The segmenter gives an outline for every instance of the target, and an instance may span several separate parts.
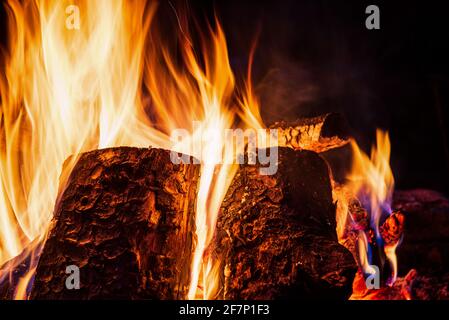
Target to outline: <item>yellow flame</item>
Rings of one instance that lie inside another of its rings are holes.
[[[398,265],[396,251],[398,244],[399,246],[399,241],[390,245],[386,245],[384,249],[386,257],[390,264],[392,269],[392,272],[391,276],[387,281],[387,285],[392,286],[396,280],[397,278],[398,269]]]
[[[154,25],[156,6],[153,2],[114,0],[76,1],[80,15],[80,30],[68,28],[66,9],[74,1],[62,0],[7,0],[9,43],[5,63],[5,74],[0,80],[1,107],[0,118],[0,265],[17,255],[35,239],[44,240],[52,215],[59,185],[63,186],[80,153],[99,148],[120,146],[159,147],[192,155],[201,160],[202,169],[196,206],[196,223],[197,241],[193,257],[191,281],[188,297],[210,298],[217,291],[217,264],[204,254],[212,238],[221,202],[236,170],[236,165],[221,165],[219,159],[232,157],[234,151],[229,149],[221,132],[235,124],[235,118],[250,119],[248,126],[253,127],[260,118],[252,105],[257,103],[249,83],[246,88],[250,92],[242,94],[248,98],[240,105],[233,105],[238,92],[230,65],[224,32],[218,22],[201,36],[201,50],[197,51],[188,28],[179,21],[179,41],[177,51],[171,48]],[[170,133],[179,127],[189,130],[189,137],[178,144],[170,139]],[[17,297],[25,297],[24,290],[33,272],[33,267],[21,283]],[[202,295],[198,295],[198,280],[207,278]],[[63,168],[64,161],[72,155],[71,161]]]
[[[348,186],[342,185],[344,186],[337,185],[337,183],[332,180],[332,193],[334,202],[336,202],[336,228],[337,236],[339,240],[340,244],[344,244],[348,222],[349,208],[349,201],[353,193],[349,190]]]
[[[29,272],[25,274],[23,278],[21,278],[17,286],[14,298],[16,300],[26,300],[29,298],[28,295],[27,288],[33,275],[36,270],[36,268],[32,268]]]
[[[216,29],[209,28],[210,43],[204,44],[201,55],[202,61],[198,61],[198,55],[194,50],[191,38],[187,29],[182,28],[181,39],[181,47],[184,69],[177,68],[166,47],[160,45],[160,39],[155,34],[151,34],[149,53],[147,57],[147,71],[145,75],[145,83],[152,98],[153,106],[157,112],[159,123],[168,131],[180,128],[191,128],[195,121],[200,121],[193,129],[190,139],[172,147],[178,151],[192,155],[201,160],[202,167],[196,206],[196,226],[197,242],[193,257],[191,282],[188,295],[190,299],[198,298],[198,285],[203,263],[208,264],[203,256],[214,234],[216,222],[222,200],[236,170],[236,165],[219,165],[226,158],[232,157],[233,151],[229,149],[223,132],[233,125],[235,113],[232,99],[235,94],[235,81],[229,62],[226,40],[220,24],[216,21]],[[207,298],[205,292],[211,291],[204,287],[209,285],[211,281],[207,281],[203,286],[202,298]]]
[[[383,210],[391,212],[391,204],[394,187],[394,179],[390,164],[390,159],[391,147],[388,133],[377,129],[376,136],[377,145],[372,147],[370,157],[362,151],[360,149],[355,141],[351,141],[351,145],[354,153],[353,163],[351,172],[348,177],[353,193],[359,197],[368,197],[368,204],[370,205],[371,221],[377,233],[379,228],[379,221],[382,215]]]
[[[372,147],[370,156],[364,153],[359,147],[355,141],[351,141],[353,153],[353,162],[351,170],[347,177],[348,182],[341,190],[337,190],[336,196],[342,203],[338,212],[337,221],[339,221],[338,232],[340,239],[344,236],[344,226],[350,222],[347,216],[348,210],[348,201],[352,195],[359,199],[364,207],[370,212],[370,223],[371,227],[374,231],[376,237],[379,237],[379,223],[382,217],[391,213],[391,209],[392,197],[394,189],[394,179],[390,164],[391,145],[388,133],[377,129],[376,136],[377,143]],[[359,262],[365,274],[371,274],[374,272],[369,263],[368,254],[368,241],[364,233],[360,231],[358,244],[359,252]],[[397,274],[397,264],[395,250],[398,244],[397,243],[392,246],[385,246],[384,251],[387,259],[390,263],[393,269],[393,273],[391,281],[394,282]]]
[[[370,263],[369,261],[368,254],[368,240],[366,234],[362,232],[359,232],[358,241],[358,251],[360,264],[364,273],[372,275],[376,273],[376,271]]]

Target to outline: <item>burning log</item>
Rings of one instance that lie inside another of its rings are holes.
[[[401,272],[406,275],[397,279],[395,283],[390,286],[385,286],[377,290],[367,290],[362,272],[358,272],[354,281],[354,293],[351,299],[377,300],[449,300],[449,275],[442,265],[446,265],[445,259],[448,255],[447,244],[446,240],[449,215],[449,201],[441,195],[436,192],[428,190],[413,190],[411,191],[396,191],[394,197],[394,206],[402,211],[394,211],[385,221],[380,228],[381,237],[386,245],[393,245],[405,236],[398,250],[398,259]],[[406,217],[407,223],[403,224]],[[416,272],[415,268],[421,271]]]
[[[279,148],[278,170],[275,175],[261,175],[259,171],[260,165],[242,165],[233,181],[223,202],[216,233],[211,252],[224,258],[221,265],[224,287],[221,298],[228,299],[326,298],[345,299],[351,294],[352,281],[357,268],[351,253],[338,243],[336,234],[335,207],[333,203],[328,167],[324,160],[314,152],[306,151],[295,151],[288,148]]]
[[[143,149],[124,147],[94,151],[82,154],[57,202],[51,228],[38,265],[31,299],[103,299],[107,298],[148,299],[177,299],[185,296],[189,280],[189,269],[194,238],[194,206],[199,170],[198,166],[171,163],[169,151],[157,149]],[[67,277],[66,268],[73,265],[80,269],[80,290],[67,290],[65,283]]]
[[[376,227],[370,213],[357,198],[350,194],[345,194],[343,189],[334,183],[334,191],[337,195],[337,199],[344,201],[343,197],[347,197],[347,207],[341,205],[340,210],[347,210],[348,215],[346,221],[340,221],[344,226],[339,239],[340,243],[350,250],[358,264],[360,269],[359,276],[363,278],[363,272],[366,272],[365,276],[370,276],[375,271],[372,267],[378,268],[380,275],[380,279],[383,284],[388,284],[396,278],[396,269],[392,264],[395,258],[394,255],[397,247],[404,235],[405,215],[397,209],[379,221],[378,233]],[[358,281],[362,284],[357,286],[358,289],[366,284],[362,281]],[[370,253],[368,259],[368,252]]]
[[[401,239],[403,235],[404,229],[404,215],[399,211],[393,211],[391,215],[388,217],[380,228],[380,233],[385,245],[394,245],[398,243]]]
[[[354,198],[349,201],[350,202],[348,206],[349,213],[352,220],[351,223],[351,229],[357,231],[368,231],[369,227],[370,218],[368,212],[365,208],[362,207],[361,202]]]
[[[339,223],[345,223],[343,233],[338,241],[344,246],[351,252],[355,259],[358,263],[360,260],[358,248],[358,243],[359,233],[362,232],[366,234],[368,239],[371,239],[372,230],[370,228],[370,219],[368,211],[362,206],[359,200],[355,198],[350,198],[347,209],[348,211],[348,215],[346,221]],[[347,208],[342,208],[345,210]]]
[[[331,113],[311,118],[304,118],[292,123],[290,122],[276,122],[269,128],[279,129],[278,136],[279,142],[279,146],[284,147],[288,147],[296,150],[303,149],[309,150],[321,153],[326,151],[346,145],[348,142],[349,132],[347,124],[344,118],[339,113]]]
[[[346,223],[344,234],[341,240],[345,245],[353,254],[356,258],[358,255],[356,248],[356,244],[359,232],[364,232],[370,244],[374,244],[376,240],[375,232],[370,225],[370,216],[368,212],[356,198],[352,198],[349,200],[348,209],[349,219]],[[405,215],[397,209],[388,216],[379,228],[380,235],[385,245],[395,245],[400,241],[404,233]]]

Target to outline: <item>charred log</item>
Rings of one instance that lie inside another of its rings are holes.
[[[405,216],[399,211],[397,210],[392,212],[390,216],[388,217],[380,228],[380,234],[386,246],[387,245],[394,245],[398,243],[402,238],[404,231],[404,224]]]
[[[157,149],[142,149],[124,147],[94,151],[82,154],[57,202],[51,227],[37,269],[31,299],[105,299],[109,298],[144,299],[175,299],[184,297],[188,284],[190,260],[194,238],[194,205],[199,168],[193,165],[176,165],[171,162],[169,151]],[[66,268],[73,265],[80,269],[80,290],[67,290],[65,283],[67,277]]]
[[[232,183],[223,202],[212,251],[224,258],[222,265],[224,287],[222,299],[242,299],[323,298],[346,299],[351,293],[352,280],[356,271],[356,264],[350,252],[338,243],[336,234],[335,209],[333,202],[329,174],[327,165],[316,153],[308,151],[296,151],[286,148],[280,148],[277,174],[271,175],[261,175],[259,171],[260,165],[242,165]]]

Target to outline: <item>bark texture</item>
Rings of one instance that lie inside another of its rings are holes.
[[[229,189],[222,205],[222,212],[219,218],[216,235],[212,252],[223,258],[222,265],[224,288],[223,299],[272,299],[323,298],[344,299],[349,297],[353,280],[357,267],[351,253],[338,243],[335,228],[335,207],[333,203],[328,167],[320,156],[311,151],[297,151],[287,148],[279,148],[278,170],[275,175],[261,175],[259,171],[260,165],[242,165]]]
[[[194,207],[199,170],[198,166],[171,163],[169,151],[157,149],[143,149],[122,147],[94,151],[82,154],[57,202],[51,228],[38,265],[31,298],[36,299],[179,299],[185,296],[189,279],[189,269],[194,238]],[[66,267],[71,265],[79,266],[81,289],[68,291],[65,284],[67,278]]]

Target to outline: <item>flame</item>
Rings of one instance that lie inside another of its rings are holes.
[[[0,204],[0,264],[16,256],[35,238],[44,239],[58,192],[58,181],[60,177],[62,186],[76,161],[76,156],[82,152],[98,148],[128,144],[147,146],[151,143],[158,144],[158,139],[152,139],[152,129],[142,125],[142,107],[139,94],[145,29],[148,25],[142,25],[143,4],[134,2],[126,15],[122,16],[123,1],[89,1],[79,2],[81,18],[84,27],[79,30],[67,29],[65,10],[72,3],[68,1],[25,1],[9,0],[7,4],[9,39],[8,51],[5,60],[5,73],[0,81],[1,105]],[[75,155],[63,170],[62,164],[71,155]]]
[[[351,189],[357,196],[364,206],[370,210],[371,224],[375,229],[377,237],[379,234],[379,222],[384,212],[391,214],[392,195],[394,190],[394,177],[389,163],[391,150],[390,141],[388,133],[377,130],[376,135],[377,146],[373,146],[371,150],[371,156],[369,157],[360,149],[355,141],[351,141],[351,146],[354,153],[353,163],[351,172],[347,178],[351,183]]]
[[[34,276],[34,274],[36,270],[36,268],[31,268],[33,269],[29,270],[19,282],[17,286],[16,291],[14,297],[15,300],[27,300],[29,297],[29,286],[31,285],[31,281]]]
[[[380,223],[392,214],[392,197],[394,189],[394,179],[390,164],[391,145],[388,133],[377,129],[376,138],[377,143],[372,147],[370,156],[364,153],[359,147],[355,141],[351,141],[351,145],[353,152],[353,161],[351,170],[347,177],[347,182],[344,187],[339,189],[334,188],[334,195],[339,201],[337,213],[337,220],[338,222],[337,233],[342,244],[346,241],[345,237],[346,227],[348,224],[352,226],[353,230],[358,230],[358,244],[357,242],[359,264],[362,270],[365,275],[372,275],[376,273],[372,259],[373,250],[380,250],[390,265],[391,269],[391,273],[390,278],[386,280],[387,285],[391,285],[395,282],[397,275],[397,261],[395,252],[399,243],[388,244],[384,244],[380,234]],[[351,198],[355,198],[360,202],[361,206],[367,210],[369,221],[369,230],[360,230],[360,226],[356,226],[354,219],[349,213],[349,203]],[[380,248],[373,248],[370,241],[374,241],[374,245]],[[383,266],[375,266],[381,270]],[[377,261],[377,263],[383,263],[383,261]]]
[[[197,240],[193,256],[191,280],[188,297],[212,298],[217,294],[218,280],[217,261],[205,253],[213,235],[222,199],[237,169],[236,165],[221,163],[220,159],[230,159],[236,151],[230,150],[221,132],[236,125],[237,117],[249,128],[261,123],[257,102],[249,82],[240,97],[229,62],[225,35],[218,21],[205,32],[197,29],[195,34],[201,34],[199,51],[186,20],[175,12],[178,23],[178,46],[174,49],[162,36],[156,25],[157,6],[154,2],[114,0],[76,1],[80,16],[80,29],[68,28],[66,9],[74,1],[62,0],[8,0],[6,6],[8,17],[9,44],[4,58],[5,72],[0,81],[1,106],[0,119],[0,265],[21,253],[25,248],[34,255],[45,238],[58,194],[58,184],[62,187],[81,153],[98,148],[125,146],[145,147],[152,146],[193,155],[201,161],[201,175],[196,204],[196,226]],[[22,278],[16,297],[23,299],[37,263],[34,258],[28,273]],[[189,136],[180,142],[170,139],[171,132],[179,128],[187,129]],[[12,264],[0,279],[15,268]],[[72,155],[70,162],[63,167],[63,162]]]

